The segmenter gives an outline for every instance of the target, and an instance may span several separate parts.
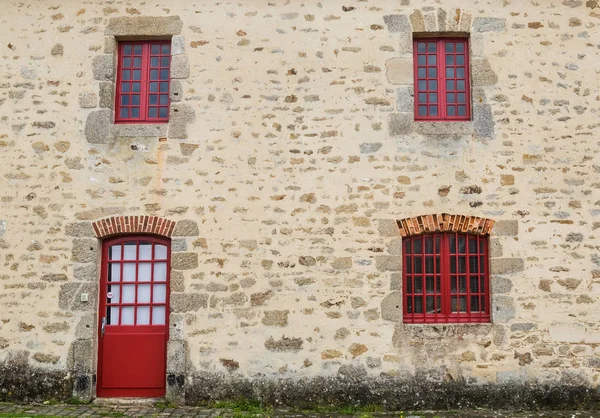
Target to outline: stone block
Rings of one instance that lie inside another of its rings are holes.
[[[513,319],[516,314],[514,301],[512,297],[499,295],[492,295],[492,315],[494,323],[506,323]]]
[[[411,33],[411,28],[410,23],[408,19],[405,15],[384,15],[383,18],[384,22],[387,26],[389,32],[393,33],[402,32],[406,32]]]
[[[170,303],[171,311],[177,313],[189,312],[193,312],[197,311],[202,308],[206,308],[208,305],[208,295],[204,294],[194,293],[172,293],[171,296]]]
[[[412,28],[412,32],[425,32],[425,24],[422,12],[421,11],[417,9],[410,16],[410,21]]]
[[[141,137],[163,137],[167,135],[168,125],[163,123],[155,123],[153,124],[117,124],[112,126],[112,132],[114,136],[119,138],[128,137],[132,138]]]
[[[185,53],[185,40],[184,36],[176,35],[171,38],[171,54],[172,56],[176,55],[180,55]]]
[[[182,79],[189,78],[190,74],[190,67],[188,59],[186,55],[176,55],[171,57],[171,71],[170,75],[172,79]]]
[[[95,93],[91,92],[81,92],[79,95],[79,104],[81,108],[93,108],[97,107],[98,101],[98,97]]]
[[[95,239],[80,238],[78,239],[74,239],[73,242],[72,255],[71,260],[78,263],[82,263],[95,262],[98,256],[98,241]]]
[[[376,267],[378,271],[400,271],[402,266],[402,258],[397,256],[375,256],[376,263]]]
[[[402,112],[406,112],[413,113],[414,111],[414,89],[412,85],[405,86],[401,86],[396,89],[397,97],[397,107],[398,111]]]
[[[503,253],[502,248],[502,246],[499,239],[497,238],[491,238],[489,242],[489,253],[491,258],[497,258],[502,257]]]
[[[498,77],[492,68],[490,63],[488,59],[478,59],[480,58],[471,60],[471,70],[472,84],[474,87],[495,85],[498,81]]]
[[[106,109],[91,112],[87,118],[85,126],[85,135],[86,139],[89,143],[100,144],[106,144],[113,141],[113,135],[111,130],[111,126],[113,122],[113,111]]]
[[[524,270],[524,260],[520,258],[496,258],[490,260],[490,274],[495,275],[500,275],[516,273]]]
[[[99,107],[101,108],[114,109],[114,83],[110,82],[100,82],[99,85],[100,88],[99,93]]]
[[[182,100],[183,94],[183,89],[182,84],[180,80],[173,79],[170,83],[170,101],[173,102],[178,102]]]
[[[182,374],[186,374],[186,342],[178,340],[170,340],[167,344],[167,373]]]
[[[485,56],[484,47],[485,43],[484,40],[484,36],[480,34],[472,34],[469,40],[469,46],[471,53],[471,57],[479,58],[483,58]]]
[[[527,332],[537,328],[537,324],[531,323],[515,323],[510,325],[510,329],[512,332],[523,331]]]
[[[388,132],[391,137],[396,137],[406,135],[413,132],[415,123],[414,122],[414,113],[393,113],[388,116]]]
[[[172,270],[170,276],[170,288],[172,292],[184,292],[185,290],[185,277],[182,271]]]
[[[71,354],[69,364],[70,371],[78,374],[87,373],[92,373],[94,368],[95,351],[93,341],[92,339],[86,339],[84,340],[75,340],[71,346]]]
[[[491,286],[492,294],[510,293],[513,285],[511,280],[505,277],[498,276],[491,278]]]
[[[185,139],[188,137],[187,130],[187,124],[195,121],[195,114],[193,110],[190,106],[180,103],[172,103],[170,110],[170,114],[168,128],[168,137],[175,139]]]
[[[177,222],[173,232],[173,236],[199,236],[199,230],[198,226],[196,222],[192,220],[182,220]]]
[[[446,18],[447,20],[447,14],[444,8],[440,7],[439,7],[437,11],[437,17],[439,29],[440,32],[444,32],[447,31],[447,23]]]
[[[92,68],[94,79],[100,81],[113,80],[114,76],[115,69],[114,65],[114,56],[112,55],[105,54],[94,57],[92,61]]]
[[[388,254],[397,256],[401,256],[402,254],[402,239],[398,238],[399,239],[394,239],[392,240],[387,244]]]
[[[378,150],[382,148],[383,144],[380,142],[376,142],[374,143],[362,143],[359,145],[360,153],[365,154],[369,154],[377,152]]]
[[[379,234],[383,237],[400,237],[400,231],[397,224],[396,220],[390,219],[378,219],[377,221]]]
[[[90,263],[75,265],[73,275],[74,279],[84,281],[94,281],[98,280],[97,266],[97,262],[90,262]]]
[[[77,222],[75,223],[70,223],[65,226],[65,233],[67,236],[78,237],[95,237],[95,233],[90,222]]]
[[[180,313],[171,313],[169,316],[169,340],[183,341],[186,340],[185,329],[186,314]]]
[[[352,267],[352,258],[350,257],[341,257],[339,258],[335,258],[332,263],[331,266],[335,269],[348,269]]]
[[[87,312],[80,316],[80,319],[76,327],[75,334],[75,339],[82,340],[93,339],[96,333],[96,320],[97,316],[96,312]]]
[[[71,282],[61,285],[59,292],[59,308],[63,310],[78,311],[95,311],[97,307],[98,286],[96,282]],[[88,294],[88,302],[82,302],[80,296],[83,292]]]
[[[288,325],[288,318],[289,310],[274,310],[272,311],[265,311],[262,321],[261,321],[263,325],[268,326],[273,326],[284,327]]]
[[[107,54],[115,54],[117,51],[117,42],[115,37],[113,36],[105,36],[104,41],[104,53]]]
[[[501,221],[496,221],[493,227],[492,234],[494,236],[514,236],[518,235],[518,220],[499,220]]]
[[[474,104],[472,109],[473,123],[473,129],[476,136],[482,138],[490,138],[494,137],[495,129],[495,124],[491,106],[489,105]]]
[[[426,13],[423,17],[424,22],[425,26],[425,31],[430,32],[437,32],[438,30],[436,15],[435,13]]]
[[[471,28],[472,32],[502,32],[506,30],[506,19],[502,18],[488,17],[474,17]]]
[[[412,58],[413,44],[413,40],[412,33],[408,32],[403,32],[398,35],[398,55],[408,55]]]
[[[472,15],[468,13],[464,12],[463,11],[461,18],[459,27],[459,31],[461,32],[470,33],[471,29]]]
[[[118,36],[134,36],[139,37],[162,36],[171,36],[181,34],[183,23],[179,16],[156,17],[150,16],[135,16],[133,17],[126,16],[122,17],[117,17],[109,19],[104,35]]]
[[[198,253],[186,252],[188,253],[176,253],[172,254],[172,268],[176,270],[187,270],[194,269],[198,267]]]
[[[403,311],[402,298],[402,292],[397,291],[388,295],[382,300],[381,305],[381,314],[383,319],[385,320],[397,322],[402,322]]]
[[[412,56],[408,57],[395,57],[386,61],[386,75],[389,82],[396,85],[411,85],[414,83],[413,64]]]
[[[62,56],[64,53],[64,47],[62,44],[58,43],[53,46],[51,50],[51,55],[56,56]]]
[[[393,273],[391,274],[390,275],[390,290],[402,290],[403,283],[402,274],[400,273]]]
[[[185,238],[173,238],[171,242],[171,251],[174,252],[185,252],[188,250],[187,241]]]

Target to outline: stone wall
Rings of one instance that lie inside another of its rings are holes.
[[[84,3],[67,0],[52,3],[26,1],[4,4],[0,73],[0,363],[0,400],[94,395],[100,239],[91,224],[118,216],[156,216],[174,223],[168,396],[178,402],[197,403],[241,395],[297,405],[301,395],[320,403],[386,401],[389,407],[451,406],[500,402],[557,406],[579,404],[596,397],[600,374],[600,255],[597,236],[600,226],[598,89],[600,4],[596,1],[554,0],[527,3],[495,0],[472,5],[456,0],[365,1],[197,3],[176,0],[130,5],[106,1]],[[493,323],[473,325],[403,325],[401,311],[401,234],[396,221],[441,212],[494,220],[490,243]],[[470,35],[473,121],[457,123],[417,123],[413,122],[412,36],[451,32]],[[169,125],[113,125],[115,42],[136,35],[170,37],[173,46],[172,101]]]

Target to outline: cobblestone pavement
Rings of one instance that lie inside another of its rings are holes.
[[[49,405],[33,404],[27,405],[0,403],[0,418],[51,417],[166,417],[229,418],[252,417],[311,418],[324,418],[328,417],[337,418],[347,417],[366,418],[441,418],[445,417],[458,418],[589,418],[600,418],[600,411],[542,411],[528,412],[475,410],[455,411],[384,412],[362,412],[349,415],[337,412],[322,412],[296,411],[281,409],[266,411],[261,413],[241,412],[225,409],[212,409],[189,407],[181,407],[169,408],[153,406],[127,405]]]

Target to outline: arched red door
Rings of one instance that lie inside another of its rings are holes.
[[[151,236],[130,236],[110,239],[103,242],[99,303],[99,350],[97,374],[97,397],[159,397],[165,395],[166,369],[166,348],[168,339],[169,305],[170,240]]]

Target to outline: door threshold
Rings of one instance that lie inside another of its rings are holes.
[[[105,406],[153,406],[157,403],[166,401],[164,397],[156,398],[140,398],[133,397],[129,398],[94,398],[93,404]]]

